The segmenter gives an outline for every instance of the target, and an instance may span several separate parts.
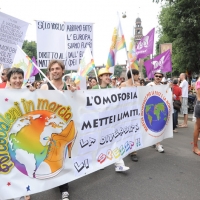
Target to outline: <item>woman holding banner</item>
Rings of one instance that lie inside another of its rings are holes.
[[[110,83],[110,77],[112,74],[109,70],[105,68],[101,68],[98,73],[99,85],[94,86],[92,89],[102,89],[113,88],[109,85]],[[123,172],[129,170],[129,167],[125,166],[125,164],[122,158],[120,161],[119,159],[119,161],[115,163],[115,171],[118,172]]]
[[[21,89],[24,81],[24,71],[22,69],[18,68],[11,68],[7,73],[7,80],[9,84],[9,89]],[[30,196],[24,196],[24,199],[26,200],[30,200]],[[30,91],[34,91],[36,89],[31,86],[29,89]]]

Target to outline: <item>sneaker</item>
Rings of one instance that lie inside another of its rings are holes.
[[[69,193],[67,192],[62,192],[62,200],[69,200]]]
[[[131,168],[124,166],[116,166],[115,169],[116,172],[123,172],[129,170]]]
[[[158,146],[157,144],[155,148],[158,152],[163,153],[164,153],[164,150],[162,145],[158,144]]]

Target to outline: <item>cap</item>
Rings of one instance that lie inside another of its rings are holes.
[[[154,76],[156,74],[160,74],[164,75],[164,74],[161,70],[157,70],[154,72]]]
[[[110,69],[105,68],[101,68],[98,72],[98,77],[104,74],[107,74],[112,75],[112,73],[108,70]]]
[[[116,77],[114,76],[110,79],[116,79]]]

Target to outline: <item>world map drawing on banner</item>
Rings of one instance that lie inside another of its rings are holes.
[[[18,119],[12,128],[9,133],[9,153],[14,164],[17,169],[24,174],[32,178],[36,178],[43,179],[46,174],[48,177],[52,177],[56,175],[62,169],[62,165],[64,157],[63,153],[61,153],[59,158],[50,158],[54,147],[55,149],[57,141],[69,133],[69,127],[74,129],[74,124],[72,120],[67,127],[60,118],[58,118],[54,113],[47,111],[34,111],[25,115]],[[41,166],[45,164],[49,167],[49,172],[40,170]],[[55,166],[55,160],[51,159],[58,159],[60,166]],[[35,145],[30,145],[33,141]],[[12,130],[17,130],[17,132],[13,132]],[[64,141],[65,145],[68,141]],[[35,129],[36,125],[39,128]],[[29,133],[27,136],[27,132]]]
[[[158,97],[150,97],[146,103],[145,108],[145,116],[144,118],[147,125],[149,129],[153,130],[154,132],[158,132],[162,130],[164,127],[166,123],[168,115],[168,109],[166,105],[162,99]]]

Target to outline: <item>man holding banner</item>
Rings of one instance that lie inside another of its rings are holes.
[[[62,76],[63,78],[65,68],[64,64],[60,61],[56,60],[53,60],[49,63],[48,68],[49,73],[50,71],[50,76],[52,80],[51,79],[51,83],[47,82],[49,83],[42,85],[41,89],[46,90],[54,90],[54,89],[51,84],[53,84],[57,89],[58,90],[62,91],[66,90],[70,90],[74,91],[74,88],[72,86],[68,85],[64,82],[62,80]],[[69,200],[69,194],[68,192],[69,186],[67,182],[66,184],[59,186],[60,191],[62,195],[62,200]]]
[[[128,71],[127,76],[128,80],[127,81],[122,83],[120,86],[121,87],[136,87],[141,85],[138,83],[139,77],[139,71],[135,69],[132,69],[132,73],[134,81],[134,84],[132,80],[131,72],[130,70]],[[136,151],[130,154],[131,158],[132,161],[137,162],[138,162],[137,152]]]
[[[161,70],[157,70],[154,74],[154,81],[147,84],[147,86],[149,86],[162,85],[161,82],[164,75],[162,71]],[[163,146],[159,143],[157,143],[155,149],[160,153],[164,153],[164,151]]]

